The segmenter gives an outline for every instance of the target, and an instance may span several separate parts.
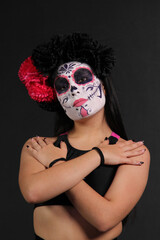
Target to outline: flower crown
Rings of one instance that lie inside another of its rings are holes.
[[[56,105],[57,99],[55,90],[53,86],[54,77],[58,68],[61,64],[66,63],[72,61],[77,61],[88,64],[92,69],[95,75],[96,75],[103,81],[104,77],[110,74],[113,67],[115,63],[115,58],[113,53],[113,49],[102,45],[95,40],[94,40],[86,34],[80,33],[73,33],[73,34],[61,36],[60,35],[56,35],[47,43],[42,44],[37,46],[33,51],[31,56],[26,59],[21,65],[19,70],[18,75],[20,79],[24,84],[28,91],[29,96],[35,101],[44,109],[51,111],[55,111],[54,105]]]

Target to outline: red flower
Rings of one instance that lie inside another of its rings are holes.
[[[44,102],[42,101],[49,102],[50,102],[56,99],[56,94],[54,88],[50,87],[51,86],[46,85],[46,81],[48,77],[44,77],[43,75],[39,73],[35,66],[33,65],[31,57],[28,57],[21,65],[19,70],[18,75],[20,79],[24,84],[28,91],[29,96],[34,100],[40,102]]]

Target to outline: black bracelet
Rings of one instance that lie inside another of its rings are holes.
[[[92,147],[92,150],[96,150],[99,154],[101,159],[101,161],[100,165],[104,165],[104,156],[102,152],[98,147],[94,147],[93,149]]]
[[[52,161],[49,165],[49,169],[51,167],[57,162],[63,160],[61,161],[66,161],[66,159],[64,158],[58,158],[60,159],[56,159]]]

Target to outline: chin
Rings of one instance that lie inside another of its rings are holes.
[[[98,116],[101,111],[104,115],[104,107],[100,109],[96,111],[95,111],[88,115],[84,117],[81,117],[81,119],[78,115],[76,119],[75,117],[74,119],[68,116],[68,117],[74,121],[78,122],[82,122],[93,118],[97,116],[97,114]]]

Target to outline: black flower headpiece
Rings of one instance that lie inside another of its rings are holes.
[[[43,86],[42,90],[48,86],[47,91],[50,90],[50,86],[53,90],[53,94],[47,95],[47,92],[45,92],[45,97],[40,98],[43,94],[37,96],[39,92],[35,94],[34,91],[31,96],[36,96],[36,98],[32,98],[35,100],[38,99],[38,104],[43,108],[50,111],[55,111],[58,104],[56,100],[55,93],[53,85],[54,78],[56,74],[58,67],[62,64],[69,62],[76,61],[88,64],[92,69],[94,73],[98,78],[102,80],[110,74],[113,67],[115,63],[115,58],[113,53],[113,49],[105,45],[100,44],[98,41],[92,39],[88,34],[80,33],[74,33],[72,34],[62,36],[58,35],[53,36],[49,42],[39,45],[33,50],[31,58],[33,66],[37,69],[38,74],[42,77],[46,79],[38,83]],[[21,80],[25,83],[27,82],[25,76],[26,75],[28,76],[29,74],[25,72],[25,75],[20,67],[20,71],[19,75]],[[34,81],[33,79],[28,81],[33,85],[26,83],[28,91],[32,92],[32,89],[38,89],[34,86],[33,88]],[[49,98],[47,99],[46,95],[55,96]],[[26,67],[24,66],[24,67],[26,72]],[[34,76],[33,72],[31,75]],[[24,63],[21,65],[25,65]]]

